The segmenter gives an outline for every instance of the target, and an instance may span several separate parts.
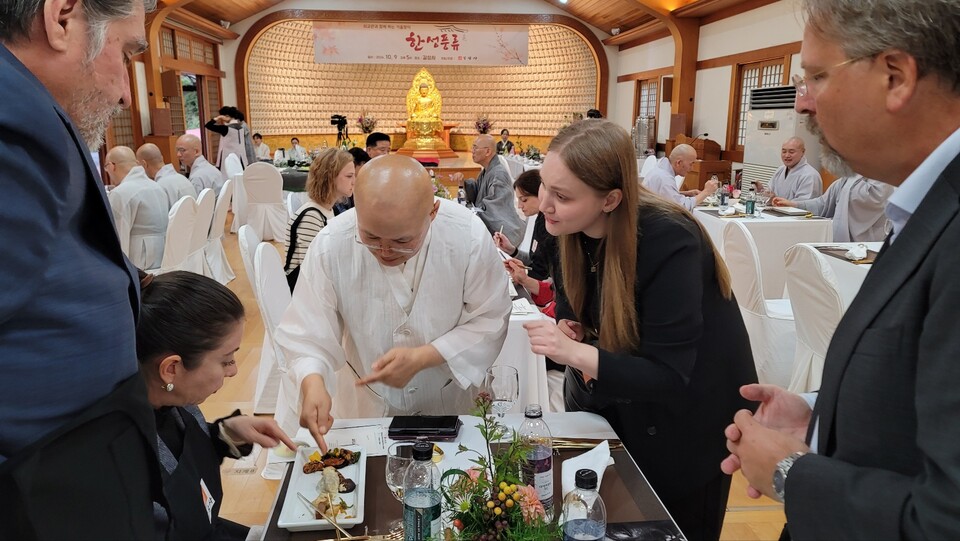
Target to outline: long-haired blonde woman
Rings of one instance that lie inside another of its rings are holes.
[[[290,221],[285,240],[285,263],[284,268],[291,291],[294,289],[299,273],[299,267],[311,242],[328,221],[341,211],[334,205],[352,196],[354,190],[356,169],[353,155],[346,151],[334,148],[323,150],[311,164],[305,189],[310,199],[299,208],[294,219]]]
[[[562,130],[551,144],[541,174],[540,209],[545,216],[547,231],[559,237],[561,263],[557,275],[557,324],[548,321],[526,324],[533,350],[567,366],[564,397],[568,411],[593,411],[607,418],[688,539],[719,539],[730,480],[719,471],[718,463],[727,455],[723,431],[736,410],[749,407],[737,392],[741,385],[757,381],[746,329],[730,288],[728,272],[695,220],[681,207],[663,200],[638,186],[635,154],[629,136],[620,126],[597,118],[578,122]]]

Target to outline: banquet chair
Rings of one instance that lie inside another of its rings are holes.
[[[242,225],[246,224],[246,207],[247,203],[246,192],[243,185],[243,174],[242,172],[231,177],[233,181],[233,194],[231,207],[234,217],[231,227],[231,232],[236,233]]]
[[[254,251],[252,281],[264,328],[264,338],[254,399],[254,411],[258,413],[275,413],[278,417],[283,416],[285,421],[277,420],[283,426],[292,422],[289,418],[297,403],[296,385],[291,389],[286,389],[284,403],[278,403],[283,375],[287,372],[282,354],[276,345],[274,333],[291,300],[291,293],[287,283],[280,254],[270,242],[261,242]],[[297,417],[293,416],[292,421],[295,430]],[[285,385],[289,386],[292,382],[292,374],[291,381]]]
[[[204,250],[204,255],[213,278],[222,284],[227,284],[236,277],[228,261],[223,245],[224,232],[228,208],[232,198],[234,183],[233,179],[228,179],[224,184],[217,198],[212,221]]]
[[[749,337],[759,382],[787,387],[791,377],[796,346],[796,330],[790,299],[767,299],[763,297],[762,275],[757,247],[749,230],[741,222],[733,221],[724,229],[722,240],[725,260],[730,272],[733,291],[740,306],[742,315]]]
[[[651,155],[646,158],[643,163],[642,167],[640,171],[639,176],[642,182],[645,177],[655,168],[657,163],[657,159],[655,155]]]
[[[190,235],[190,245],[188,253],[183,269],[212,278],[212,273],[205,257],[205,249],[207,242],[215,208],[216,195],[212,189],[206,188],[200,192],[197,202],[197,209],[193,229]]]
[[[152,274],[160,274],[176,270],[186,270],[184,266],[190,251],[192,236],[197,214],[197,204],[195,199],[189,195],[183,197],[174,204],[168,214],[169,220],[165,240],[163,257],[159,268],[145,270]]]
[[[295,192],[287,192],[285,198],[286,206],[288,217],[292,220],[296,218],[296,212],[298,209],[296,194]]]
[[[844,305],[837,279],[832,267],[816,249],[808,245],[798,244],[788,249],[785,254],[786,282],[796,323],[796,335],[797,343],[793,371],[789,386],[790,391],[799,393],[817,390],[820,386],[825,356],[835,330],[844,312]]]
[[[283,198],[283,180],[278,170],[270,164],[264,163],[256,163],[251,165],[244,171],[242,184],[246,194],[247,203],[245,208],[247,224],[252,226],[263,240],[283,239],[287,224],[287,212]]]
[[[238,174],[242,174],[243,170],[243,165],[241,159],[234,153],[230,153],[227,157],[224,164],[224,173],[227,179],[231,179]]]
[[[261,241],[255,230],[249,226],[241,226],[238,232],[238,241],[239,249],[245,272],[255,296],[255,300],[259,303],[259,298],[256,298],[257,292],[254,276],[254,268],[253,263],[255,251]]]

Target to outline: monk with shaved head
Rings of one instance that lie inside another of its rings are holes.
[[[657,165],[643,180],[644,187],[663,198],[676,203],[691,211],[707,197],[716,192],[720,182],[712,179],[706,182],[703,190],[695,189],[681,191],[676,178],[686,176],[692,169],[697,159],[696,149],[688,144],[678,144],[671,152],[669,158],[662,158]]]
[[[276,339],[290,367],[277,408],[277,419],[285,430],[293,430],[298,419],[325,448],[323,437],[336,416],[349,418],[406,414],[455,414],[468,412],[478,388],[503,345],[511,306],[501,262],[486,227],[469,210],[451,201],[436,199],[428,172],[411,157],[387,154],[367,163],[357,177],[354,195],[356,207],[331,219],[309,246],[290,305],[278,329]],[[295,411],[298,391],[303,401],[299,412]]]
[[[177,158],[186,169],[190,181],[194,186],[198,194],[204,189],[212,189],[218,194],[225,181],[221,172],[204,158],[200,139],[193,134],[184,134],[177,139],[176,146]]]
[[[823,185],[821,176],[817,169],[808,163],[805,154],[806,150],[804,140],[794,136],[786,140],[782,145],[781,154],[782,166],[778,168],[768,185],[768,190],[778,197],[788,200],[809,200],[819,197],[823,192]]]
[[[138,163],[143,166],[147,176],[155,181],[167,193],[168,207],[172,207],[178,200],[185,196],[197,198],[198,194],[196,189],[187,177],[175,170],[172,164],[165,163],[164,157],[157,145],[150,143],[146,143],[137,149],[136,156]]]

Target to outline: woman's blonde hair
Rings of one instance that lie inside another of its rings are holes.
[[[346,165],[354,162],[354,158],[349,152],[335,148],[329,148],[322,151],[312,163],[308,175],[306,190],[311,200],[322,205],[329,206],[336,202],[334,198],[336,178]]]
[[[609,351],[632,351],[639,346],[639,336],[635,297],[637,254],[638,216],[639,212],[671,215],[683,220],[696,220],[681,207],[658,196],[639,186],[635,151],[628,134],[622,127],[604,119],[585,119],[562,129],[549,145],[548,152],[558,154],[565,166],[580,180],[603,195],[615,190],[622,191],[622,202],[608,214],[603,241],[602,278],[603,286],[600,299],[600,326],[599,347]],[[576,235],[561,235],[559,240],[564,291],[572,309],[579,319],[584,319],[586,293],[588,289],[584,251]],[[714,253],[720,287],[725,297],[730,298],[729,275],[721,259]]]

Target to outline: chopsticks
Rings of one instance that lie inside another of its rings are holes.
[[[553,449],[587,449],[592,448],[604,441],[607,441],[611,449],[623,448],[622,440],[616,439],[605,440],[601,439],[581,438],[559,438],[553,438]]]

